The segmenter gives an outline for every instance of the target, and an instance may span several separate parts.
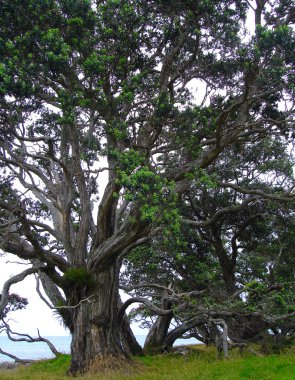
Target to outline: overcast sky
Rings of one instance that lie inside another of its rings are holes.
[[[23,281],[17,284],[14,284],[10,289],[10,293],[16,293],[28,299],[29,303],[25,309],[13,312],[10,313],[9,317],[11,318],[10,323],[12,330],[20,333],[24,333],[32,335],[37,335],[37,328],[39,329],[41,336],[48,336],[69,335],[69,331],[64,328],[54,313],[39,297],[36,291],[36,284],[34,275],[30,275]],[[11,276],[21,272],[30,266],[11,263],[20,260],[12,255],[6,255],[0,258],[0,293],[1,293],[4,282]],[[132,326],[134,333],[138,335],[144,335],[146,332],[137,326]]]
[[[26,309],[13,312],[9,315],[11,319],[10,324],[12,330],[23,333],[37,335],[37,327],[39,330],[41,335],[47,336],[62,335],[67,335],[70,333],[64,329],[53,312],[39,297],[35,289],[36,287],[36,283],[34,275],[30,275],[22,282],[13,285],[10,289],[10,293],[16,293],[23,297],[27,298],[29,302]],[[21,261],[11,255],[5,255],[4,257],[0,257],[0,289],[2,289],[4,283],[9,277],[18,273],[19,273],[30,266],[10,263],[10,261]]]

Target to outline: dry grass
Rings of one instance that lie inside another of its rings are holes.
[[[120,376],[129,376],[129,377],[142,369],[142,365],[138,362],[129,360],[123,357],[116,357],[114,358],[110,357],[108,358],[97,358],[91,365],[87,371],[88,375],[92,376],[98,373],[104,376],[110,377],[116,376],[117,379],[119,375]]]

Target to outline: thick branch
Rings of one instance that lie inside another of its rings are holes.
[[[199,325],[204,323],[204,322],[202,318],[203,317],[197,316],[188,320],[181,325],[177,327],[170,332],[169,333],[165,339],[164,344],[164,349],[168,349],[172,346],[176,339],[180,338],[181,336],[191,329]]]
[[[233,183],[230,183],[218,182],[218,185],[224,188],[232,188],[232,189],[244,194],[251,194],[259,196],[266,199],[274,200],[284,202],[294,202],[295,200],[295,195],[294,193],[290,193],[274,194],[267,193],[261,190],[252,189],[248,189],[237,185]]]
[[[5,351],[3,351],[0,347],[0,354],[7,356],[13,359],[14,361],[15,359],[15,362],[23,364],[29,363],[33,363],[34,361],[35,360],[27,359],[22,359],[16,356]]]
[[[128,299],[126,302],[124,302],[120,309],[118,313],[118,317],[119,323],[122,321],[126,310],[131,304],[136,303],[141,303],[145,305],[148,309],[159,315],[170,315],[174,312],[173,311],[172,309],[165,310],[158,307],[152,303],[152,302],[145,298],[141,297],[136,297]]]
[[[203,222],[199,222],[191,220],[186,219],[182,219],[182,222],[188,225],[195,227],[208,227],[221,217],[227,214],[237,213],[244,209],[249,203],[254,202],[258,199],[254,197],[251,197],[243,202],[239,205],[236,205],[223,208],[217,211],[213,216],[213,217]]]

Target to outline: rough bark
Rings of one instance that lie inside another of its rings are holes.
[[[150,330],[146,338],[144,345],[144,353],[154,354],[158,352],[162,349],[164,341],[168,333],[168,331],[173,315],[172,313],[167,315],[159,315],[156,321]],[[171,309],[171,302],[165,298],[164,298],[161,305],[162,309]]]
[[[54,285],[41,278],[44,288],[54,306],[58,307],[66,323],[73,332],[71,373],[83,372],[98,359],[115,358],[114,363],[119,363],[118,357],[128,357],[127,330],[118,321],[118,271],[115,261],[129,249],[142,243],[156,223],[153,217],[146,219],[141,211],[143,198],[147,195],[148,204],[160,211],[161,196],[166,203],[166,180],[176,182],[175,191],[181,196],[193,184],[198,186],[198,180],[188,179],[215,162],[224,149],[236,143],[247,144],[269,136],[274,139],[280,132],[281,114],[267,95],[280,95],[280,101],[288,104],[290,63],[285,57],[289,50],[277,42],[271,51],[261,52],[261,58],[238,63],[244,36],[237,31],[244,19],[238,7],[230,30],[224,30],[230,19],[221,20],[220,13],[227,2],[217,2],[209,15],[207,6],[192,2],[180,2],[178,7],[169,7],[161,2],[126,2],[124,13],[111,2],[72,1],[70,8],[63,2],[18,2],[17,15],[9,2],[0,2],[1,34],[9,42],[2,50],[5,79],[1,85],[1,153],[0,164],[5,170],[3,177],[9,185],[3,194],[7,198],[11,184],[15,201],[0,204],[5,216],[0,237],[1,248],[25,260],[39,259]],[[69,270],[86,267],[96,284],[93,289],[67,288],[66,280]],[[201,107],[194,102],[187,85],[192,79],[208,83]],[[229,259],[221,250],[220,259],[227,270],[223,273],[231,294],[236,290]],[[167,345],[202,321],[197,317],[167,335]],[[179,129],[191,134],[193,124],[196,150],[190,159],[183,154],[192,143],[176,136]],[[103,195],[97,165],[106,159],[109,181]],[[262,15],[266,0],[257,0],[255,15],[256,27],[269,21]],[[0,305],[4,309],[9,287],[32,270],[6,283]],[[219,69],[230,45],[235,61],[226,61],[225,70]],[[65,292],[65,306],[59,307],[60,301],[57,286]],[[127,198],[129,203],[122,214],[118,208]],[[286,111],[281,127],[286,127],[290,116]],[[229,88],[224,100],[220,95],[225,84]],[[218,42],[212,45],[208,56],[208,38]],[[203,120],[202,109],[213,113]],[[13,188],[18,182],[25,191],[21,192]],[[162,180],[163,195],[158,187],[158,177]],[[269,75],[276,65],[278,75]],[[158,155],[155,150],[164,149],[167,153]],[[26,212],[26,199],[32,200]],[[134,175],[130,184],[124,179]],[[265,112],[265,102],[272,112]],[[249,52],[257,47],[250,43]],[[91,217],[97,213],[97,224]],[[266,60],[273,62],[268,69]],[[291,7],[285,22],[290,19]],[[67,307],[74,312],[63,312]],[[98,189],[101,201],[98,206]],[[40,222],[41,214],[46,219]]]
[[[169,333],[166,337],[163,344],[163,349],[166,350],[170,350],[173,345],[175,341],[188,331],[195,327],[204,323],[203,319],[201,317],[197,316],[190,319],[170,332]]]
[[[129,360],[129,355],[121,340],[122,336],[121,329],[117,322],[118,288],[118,276],[117,274],[118,268],[115,262],[107,267],[102,271],[95,274],[96,287],[95,291],[97,295],[92,302],[81,303],[80,307],[74,311],[74,330],[72,338],[71,349],[72,358],[69,372],[73,374],[85,372],[95,365],[99,366],[99,362],[107,358],[117,358],[118,360],[112,360],[111,364],[120,366],[120,359]]]
[[[226,322],[222,319],[212,319],[211,322],[217,325],[222,326],[223,332],[222,330],[222,334],[218,331],[217,330],[216,339],[216,344],[217,352],[220,354],[222,350],[224,357],[225,358],[229,358],[228,339],[228,327]]]
[[[126,351],[135,356],[139,356],[143,354],[143,350],[139,343],[137,341],[130,326],[129,322],[126,316],[125,316],[122,323],[122,327],[120,331],[121,331],[123,344]]]
[[[132,355],[137,356],[141,355],[143,354],[143,350],[139,343],[137,341],[130,326],[130,324],[127,316],[124,312],[124,316],[120,319],[120,311],[122,307],[122,302],[121,297],[119,297],[118,302],[118,307],[119,311],[118,316],[118,321],[120,328],[121,336],[123,345],[125,350]]]

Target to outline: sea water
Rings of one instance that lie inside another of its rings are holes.
[[[4,351],[14,355],[22,359],[42,359],[54,357],[47,344],[43,342],[34,342],[30,343],[26,342],[16,342],[12,341],[6,336],[0,336],[0,348]],[[51,336],[45,338],[49,339],[53,343],[57,350],[63,353],[69,353],[71,340],[71,336]],[[0,362],[7,361],[14,361],[14,359],[8,357],[8,356],[0,354]]]
[[[36,342],[32,343],[22,342],[14,342],[10,340],[6,336],[0,335],[0,347],[2,350],[14,355],[22,359],[41,359],[50,358],[54,357],[47,344],[43,342]],[[57,350],[63,353],[69,353],[70,351],[71,336],[70,335],[66,336],[55,336],[45,337],[53,343]],[[175,343],[175,345],[188,344],[195,344],[198,342],[194,339],[185,339],[187,340],[178,339]],[[143,346],[146,336],[147,335],[136,335],[136,339],[141,346]],[[5,356],[0,354],[0,362],[7,361],[15,361],[7,356]]]

